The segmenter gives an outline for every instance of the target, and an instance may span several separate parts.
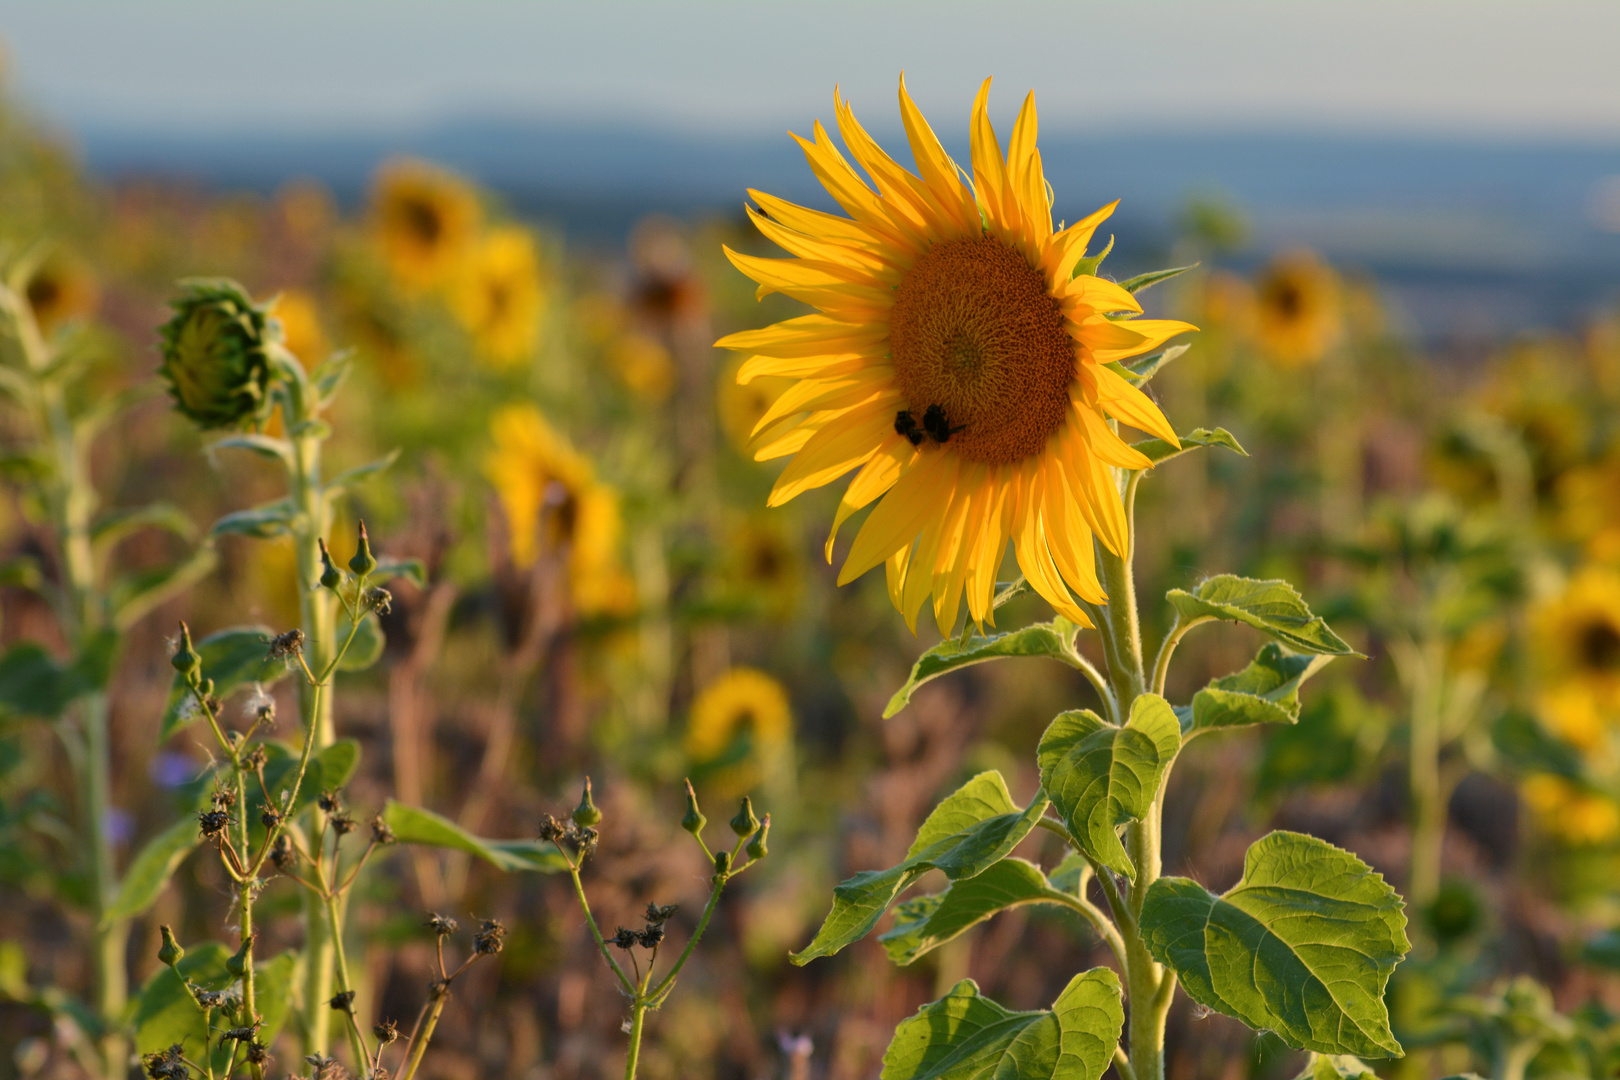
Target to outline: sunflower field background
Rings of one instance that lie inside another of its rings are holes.
[[[334,681],[318,771],[348,826],[378,818],[343,899],[342,940],[355,996],[340,1006],[297,996],[270,1024],[267,1075],[340,1075],[306,1059],[310,1024],[411,1027],[447,949],[491,957],[456,981],[418,1076],[590,1079],[624,1072],[626,1008],[562,867],[535,827],[592,800],[601,813],[582,878],[600,929],[665,927],[676,946],[708,927],[641,1044],[640,1076],[841,1080],[878,1075],[896,1026],[967,977],[1012,1009],[1043,1008],[1077,970],[1107,963],[1106,942],[1054,905],[1020,906],[900,967],[879,939],[799,967],[839,881],[899,862],[937,801],[991,768],[1022,798],[1041,781],[1032,753],[1050,716],[1093,693],[1081,671],[1033,657],[964,668],[891,702],[922,654],[976,621],[897,615],[881,570],[837,584],[857,524],[827,540],[842,494],[822,486],[770,507],[781,462],[755,460],[758,431],[806,409],[777,403],[797,382],[714,344],[811,310],[737,272],[781,254],[741,209],[613,214],[580,235],[567,216],[420,154],[381,154],[360,190],[303,178],[263,186],[94,169],[14,91],[0,101],[0,553],[0,1078],[188,1075],[136,1057],[167,1046],[169,941],[235,975],[238,893],[207,842],[215,744],[170,660],[195,638],[229,730],[272,718],[296,755],[301,675],[256,648],[309,622],[314,585],[285,447],[319,445],[327,484],[325,543],[338,577],[365,540],[388,590],[337,630],[362,626]],[[1363,859],[1403,896],[1411,946],[1383,998],[1405,1057],[1369,1062],[1306,1055],[1181,996],[1170,1007],[1164,1074],[1174,1080],[1354,1076],[1614,1077],[1620,1070],[1620,278],[1588,275],[1584,303],[1451,346],[1427,332],[1421,290],[1396,295],[1362,266],[1253,229],[1247,206],[1190,184],[1150,237],[1126,238],[1096,273],[1114,283],[1156,266],[1189,268],[1139,291],[1146,316],[1199,328],[1173,340],[1147,393],[1173,424],[1228,432],[1154,471],[1134,508],[1141,593],[1194,588],[1217,572],[1291,581],[1355,652],[1317,673],[1280,722],[1189,745],[1163,803],[1164,868],[1223,889],[1244,873],[1245,849],[1271,828],[1311,833]],[[262,355],[185,340],[180,279],[231,279],[274,322],[319,400],[296,431],[263,395]],[[717,835],[746,796],[769,823],[749,870],[705,911],[712,866],[682,831],[691,793]],[[256,897],[254,949],[293,988],[310,962],[300,893],[271,878]],[[1187,639],[1164,693],[1175,703],[1250,661],[1263,637],[1247,630]],[[1002,629],[1053,617],[1045,592],[1009,590]],[[965,146],[966,116],[932,116],[947,143]],[[1130,191],[1088,191],[1058,201],[1090,210]],[[240,625],[262,634],[246,651],[218,633]],[[862,117],[890,119],[892,102],[861,102]],[[1021,851],[1062,854],[1039,833]]]

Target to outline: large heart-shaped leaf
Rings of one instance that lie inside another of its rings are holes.
[[[1150,887],[1141,912],[1140,929],[1153,957],[1176,971],[1189,995],[1204,1006],[1240,1019],[1253,1028],[1274,1030],[1288,1045],[1321,1053],[1386,1058],[1403,1053],[1390,1028],[1383,997],[1390,974],[1409,948],[1403,902],[1381,877],[1355,856],[1319,839],[1279,830],[1250,846],[1240,882],[1219,898],[1188,878],[1161,878]]]
[[[1077,842],[1090,857],[1121,874],[1134,878],[1135,869],[1119,840],[1117,828],[1148,813],[1165,772],[1181,746],[1181,728],[1173,709],[1158,695],[1144,694],[1135,699],[1125,727],[1114,727],[1089,710],[1064,712],[1053,721],[1039,743],[1038,756],[1043,786]]]
[[[238,626],[219,631],[196,642],[195,647],[202,659],[203,675],[215,683],[214,695],[222,700],[235,690],[254,683],[268,686],[284,677],[289,670],[284,660],[268,658],[274,632],[264,626]],[[176,731],[186,726],[199,715],[188,689],[177,674],[173,681],[162,721],[160,741],[165,741]]]
[[[1097,968],[1075,976],[1049,1010],[1014,1012],[981,995],[972,979],[959,982],[946,997],[931,1003],[899,1025],[885,1054],[880,1080],[1098,1080],[1111,1061],[1122,1030],[1124,1017],[1119,979],[1110,969]]]
[[[1358,655],[1318,617],[1314,616],[1293,586],[1283,580],[1259,580],[1224,574],[1207,579],[1191,591],[1177,589],[1169,591],[1167,598],[1184,622],[1202,618],[1214,618],[1243,623],[1267,633],[1292,649],[1303,653],[1334,655]]]
[[[527,871],[556,872],[566,870],[567,862],[554,846],[538,839],[493,840],[475,836],[443,816],[424,809],[389,800],[382,816],[399,842],[423,844],[460,851],[477,856],[506,871]]]
[[[999,771],[989,771],[975,776],[940,804],[925,821],[904,861],[886,870],[861,872],[834,888],[833,906],[813,941],[802,951],[789,956],[796,965],[834,953],[867,934],[900,893],[931,869],[938,869],[953,881],[975,877],[1005,857],[1031,831],[1049,803],[1040,791],[1027,809],[1018,810]]]
[[[1056,902],[1053,888],[1039,867],[1023,859],[1008,857],[996,863],[975,877],[953,882],[946,890],[902,902],[897,908],[893,927],[878,937],[893,962],[904,967],[931,950],[953,939],[973,926],[1010,907],[1039,902]]]
[[[1191,705],[1176,709],[1184,730],[1191,731],[1265,723],[1292,724],[1298,719],[1300,708],[1298,693],[1301,684],[1333,659],[1326,655],[1301,655],[1287,652],[1273,641],[1263,646],[1252,663],[1241,671],[1213,680],[1195,695]]]
[[[965,642],[953,637],[928,650],[917,660],[906,683],[892,696],[883,713],[884,719],[892,716],[907,704],[917,688],[936,677],[966,666],[1003,658],[1041,656],[1060,658],[1072,655],[1076,625],[1059,616],[1050,622],[1035,624],[1013,631],[985,636],[972,635]]]

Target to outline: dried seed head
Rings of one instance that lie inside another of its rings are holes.
[[[373,1033],[379,1043],[386,1046],[398,1040],[400,1036],[397,1024],[394,1020],[391,1019],[374,1024]]]
[[[456,933],[459,928],[457,921],[453,918],[439,915],[433,912],[425,925],[431,928],[435,935],[442,938]]]
[[[668,921],[677,912],[679,905],[673,904],[660,906],[649,902],[646,909],[646,919],[652,923],[662,923]]]
[[[357,826],[356,820],[347,813],[339,812],[330,816],[329,823],[336,834],[340,837],[345,836],[354,830]]]
[[[253,1040],[248,1044],[245,1055],[246,1061],[250,1064],[262,1066],[270,1059],[267,1047],[263,1044]]]
[[[379,587],[367,588],[362,598],[365,607],[380,614],[387,614],[391,613],[392,594],[389,590]]]
[[[267,655],[268,659],[290,660],[302,653],[305,637],[302,629],[293,629],[273,638]]]
[[[271,806],[265,806],[262,811],[260,816],[261,822],[267,830],[276,828],[281,823],[283,816],[277,809]]]
[[[396,836],[391,828],[380,814],[372,818],[370,822],[371,833],[373,842],[379,845],[390,844],[396,842]]]
[[[540,839],[554,842],[562,839],[566,831],[563,823],[550,814],[546,814],[541,817],[538,830]]]
[[[660,923],[648,923],[639,936],[639,941],[642,946],[649,949],[656,947],[663,941],[665,934],[664,925]]]
[[[272,847],[270,857],[275,866],[282,871],[286,871],[295,864],[296,856],[290,838],[284,833],[278,836]]]
[[[507,931],[499,919],[485,919],[482,923],[479,933],[474,937],[474,950],[480,955],[493,955],[498,953],[504,948],[504,938]]]
[[[355,993],[352,989],[335,994],[328,1002],[331,1009],[348,1013],[352,1013]]]
[[[225,810],[206,810],[199,813],[198,817],[200,833],[204,839],[219,839],[223,837],[226,828],[233,822],[233,817]]]
[[[343,806],[340,793],[332,790],[326,790],[318,797],[318,806],[325,813],[330,815],[342,812]]]

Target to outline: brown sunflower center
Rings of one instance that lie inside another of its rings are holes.
[[[1068,390],[1075,373],[1075,346],[1042,274],[1019,252],[990,236],[979,236],[939,242],[920,255],[897,287],[890,323],[891,358],[909,406],[896,429],[911,420],[914,441],[947,442],[966,458],[990,464],[1010,464],[1042,452],[1050,435],[1062,424],[1069,408]]]
[[[443,231],[443,223],[436,207],[424,200],[408,199],[402,204],[401,213],[407,229],[422,247],[432,247],[438,242]]]
[[[1579,637],[1579,653],[1584,666],[1590,670],[1610,672],[1620,669],[1620,630],[1606,621],[1597,621],[1588,624],[1582,628]]]

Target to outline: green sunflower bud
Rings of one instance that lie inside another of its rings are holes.
[[[181,620],[179,643],[171,659],[171,664],[182,676],[188,684],[195,684],[201,673],[202,659],[194,648],[188,626]]]
[[[700,810],[691,781],[687,779],[686,784],[686,810],[680,826],[686,831],[695,836],[699,836],[708,821]]]
[[[170,926],[164,925],[160,926],[161,939],[161,946],[157,958],[166,966],[173,968],[185,956],[185,950],[177,941]]]
[[[592,798],[592,788],[590,778],[586,776],[582,796],[578,805],[573,811],[571,816],[574,823],[581,828],[587,828],[595,826],[602,820],[602,813],[595,805]]]
[[[755,815],[752,807],[751,800],[748,796],[743,796],[739,812],[730,820],[729,825],[735,835],[740,838],[748,836],[755,832],[760,826],[759,821]]]
[[[716,875],[720,877],[729,873],[731,862],[730,852],[723,849],[715,853],[714,858],[714,864]]]
[[[768,834],[770,826],[770,815],[766,814],[758,830],[753,835],[745,850],[751,860],[763,859],[768,853]]]
[[[377,561],[372,554],[365,524],[362,520],[359,524],[359,535],[356,553],[349,562],[350,569],[357,575],[363,577],[375,571],[378,565]]]
[[[242,941],[239,951],[226,959],[225,966],[228,973],[239,978],[244,975],[248,967],[252,962],[252,949],[256,935],[250,935]]]
[[[160,329],[162,360],[159,372],[167,383],[178,410],[203,429],[230,428],[250,419],[262,419],[268,414],[273,373],[266,347],[280,340],[279,325],[271,323],[266,308],[255,305],[240,285],[225,279],[189,279],[181,283],[182,294],[170,303],[175,315]]]
[[[333,563],[324,539],[318,539],[318,543],[323,570],[320,580],[321,585],[335,592],[340,588],[343,580],[342,573]]]

